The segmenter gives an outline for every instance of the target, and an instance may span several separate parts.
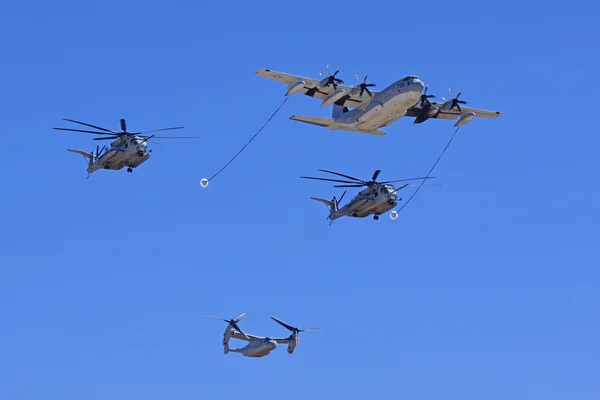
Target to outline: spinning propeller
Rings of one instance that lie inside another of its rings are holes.
[[[330,76],[326,77],[321,73],[319,73],[320,76],[324,78],[321,82],[322,86],[325,87],[330,86],[328,85],[333,85],[334,89],[337,89],[337,85],[336,82],[339,83],[343,83],[343,80],[336,78],[336,76],[340,71],[340,69],[338,69],[332,74],[331,74],[329,65],[327,65],[326,68],[329,75]]]
[[[376,170],[373,175],[370,181],[366,181],[353,177],[339,173],[331,171],[320,169],[320,171],[340,176],[351,180],[343,180],[324,178],[311,177],[301,176],[301,178],[308,179],[327,181],[335,182],[344,183],[344,185],[334,185],[334,187],[361,187],[365,186],[370,187],[380,185],[391,184],[391,183],[433,178],[434,177],[427,177],[411,178],[381,182],[377,182],[376,180],[381,171],[382,170]],[[406,184],[401,186],[404,187],[408,185]]]
[[[251,339],[247,336],[247,334],[242,331],[237,324],[237,322],[238,322],[246,316],[246,313],[242,313],[241,315],[234,319],[229,320],[216,316],[206,313],[204,314],[207,315],[207,316],[224,321],[229,323],[230,327],[231,326],[241,334],[247,339]]]
[[[420,106],[423,107],[425,103],[427,107],[431,105],[431,102],[427,99],[432,98],[437,96],[435,95],[427,95],[428,85],[426,85],[423,93],[420,98]]]
[[[153,135],[149,137],[141,135],[143,134],[162,131],[178,129],[182,129],[183,127],[164,128],[150,131],[132,133],[127,131],[126,123],[125,119],[120,119],[121,132],[117,132],[101,127],[74,120],[63,118],[66,122],[67,121],[83,125],[99,130],[100,132],[96,131],[64,128],[52,128],[58,130],[81,132],[99,135],[105,135],[104,137],[98,138],[94,138],[94,140],[113,140],[123,136],[137,136],[145,138],[145,142],[152,137],[156,138],[173,139],[201,138],[196,136],[182,136],[178,137],[158,136]]]
[[[461,95],[462,91],[459,91],[459,92],[456,97],[451,99],[447,99],[443,97],[442,98],[445,102],[451,101],[451,104],[449,110],[453,110],[455,106],[457,108],[459,112],[462,112],[462,110],[458,103],[467,105],[467,102],[462,100],[458,100],[459,96]],[[450,97],[451,96],[453,96],[451,89],[449,88]]]
[[[296,328],[298,327],[293,327],[290,325],[280,320],[273,316],[271,318],[278,323],[283,326],[287,329],[292,332],[291,336],[295,341],[297,346],[299,342],[298,337],[299,332],[309,332],[320,331],[320,328],[302,329]]]
[[[357,74],[355,74],[356,79],[357,79],[360,84],[356,87],[360,88],[359,96],[362,97],[364,90],[368,93],[371,98],[373,94],[369,91],[368,87],[375,87],[376,85],[371,83],[367,85],[366,81],[368,76],[368,74],[366,74],[362,83],[359,82],[361,82]]]

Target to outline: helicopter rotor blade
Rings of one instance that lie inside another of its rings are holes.
[[[127,132],[126,127],[126,123],[125,119],[120,119],[120,125],[123,132]]]
[[[336,175],[350,179],[364,183],[365,181],[362,180],[357,178],[346,175],[339,173],[327,170],[321,169],[319,169],[320,171]]]
[[[376,170],[373,175],[371,180],[374,181],[376,181],[377,178],[381,171],[382,170]]]
[[[53,128],[51,129],[58,130],[68,131],[81,132],[94,134],[101,135],[107,135],[110,133],[102,132],[97,132],[85,130],[81,130],[68,128]]]
[[[95,138],[92,140],[113,140],[116,138],[114,137],[104,137],[100,138]]]
[[[338,206],[339,204],[343,198],[347,191],[344,191],[344,192],[340,198],[341,199],[337,200]]]
[[[63,118],[63,120],[87,126],[103,131],[108,132],[110,132],[114,134],[118,134],[118,133],[108,129],[93,125],[82,122],[69,119],[65,118]]]
[[[325,181],[336,182],[343,183],[356,184],[358,183],[353,181],[341,180],[325,178],[311,177],[301,176],[301,178],[308,179],[318,180]]]
[[[196,138],[200,138],[202,137],[194,136],[183,136],[177,137],[161,136],[157,136],[153,135],[149,137],[151,137],[165,139],[189,139]]]
[[[351,184],[347,185],[334,185],[334,187],[335,187],[344,188],[342,187],[349,188],[355,188],[365,186],[364,184]]]
[[[178,129],[182,129],[184,128],[182,125],[181,127],[163,128],[149,131],[141,132],[136,133],[139,134],[143,134],[155,132],[161,131],[172,130]]]
[[[431,179],[436,177],[420,177],[418,178],[411,178],[396,180],[388,181],[384,182],[380,182],[380,184],[386,184],[390,183],[408,181],[412,180],[427,179]]]

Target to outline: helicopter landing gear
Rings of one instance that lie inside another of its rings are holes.
[[[374,220],[378,220],[379,218],[378,214],[377,216],[376,214],[373,218]]]
[[[127,172],[131,173],[133,170],[131,167],[128,167],[127,170]]]

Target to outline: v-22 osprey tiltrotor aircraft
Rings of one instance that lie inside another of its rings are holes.
[[[207,316],[229,322],[223,337],[224,354],[231,352],[235,352],[240,353],[244,356],[257,358],[267,356],[272,351],[276,349],[278,344],[288,344],[287,351],[291,355],[299,342],[299,332],[320,331],[320,328],[304,329],[304,330],[293,327],[275,317],[270,317],[275,321],[293,333],[287,338],[264,337],[247,334],[241,330],[237,323],[247,315],[243,313],[235,319],[229,320],[206,313]],[[229,348],[229,340],[232,338],[243,340],[250,342],[245,347],[239,348]]]

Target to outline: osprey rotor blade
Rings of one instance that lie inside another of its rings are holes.
[[[237,317],[237,318],[233,321],[238,322],[243,319],[246,315],[246,313],[243,313]]]
[[[210,317],[213,318],[221,320],[227,322],[229,322],[229,320],[224,319],[224,318],[213,315],[206,313],[205,314],[205,315]]]
[[[229,320],[216,316],[206,313],[204,314],[207,315],[207,316],[227,322],[236,330],[242,334],[246,339],[250,340],[250,339],[247,335],[237,324],[237,322],[238,322],[246,316],[246,313],[243,313],[235,319]]]
[[[292,327],[292,326],[284,322],[273,316],[271,318],[287,329],[292,332],[303,332],[316,331],[320,331],[320,328],[300,329],[296,327]]]
[[[320,171],[336,175],[364,183],[365,181],[362,180],[357,178],[346,175],[339,173],[327,170],[321,169],[319,169]]]
[[[311,177],[301,176],[301,178],[307,179],[318,180],[334,182],[345,183],[354,184],[358,184],[354,181],[340,180],[325,178]]]
[[[295,328],[288,324],[280,320],[273,316],[271,318],[278,323],[283,326],[290,331],[294,332]]]
[[[85,123],[78,121],[73,120],[65,118],[63,118],[63,120],[76,123],[79,124],[91,127],[102,131],[109,132],[114,133],[112,134],[116,134],[118,133],[111,130],[97,126]]]

